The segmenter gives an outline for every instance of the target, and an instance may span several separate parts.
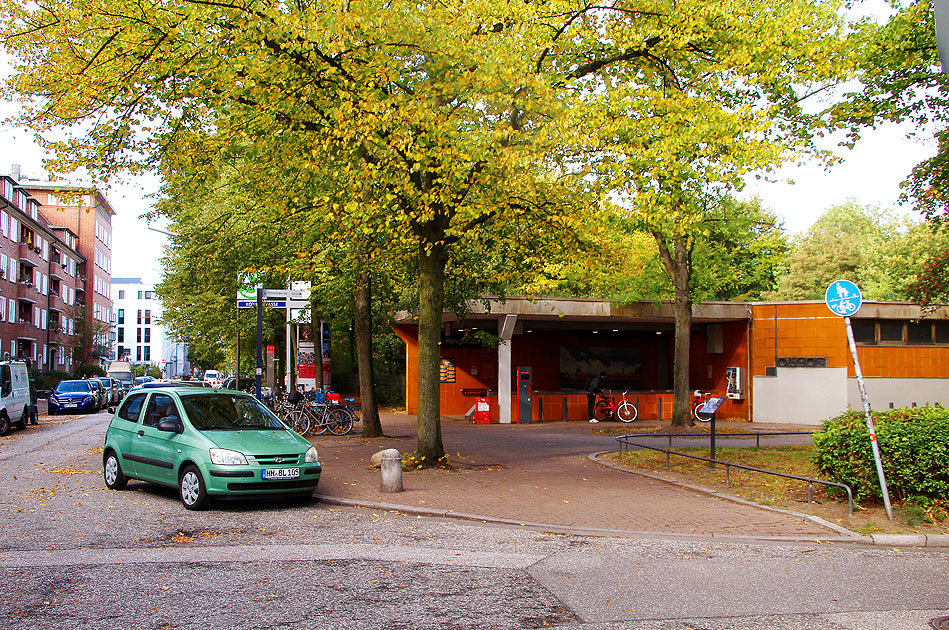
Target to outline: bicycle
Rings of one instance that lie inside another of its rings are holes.
[[[638,409],[634,404],[626,399],[627,390],[623,392],[621,401],[617,403],[612,394],[606,395],[601,394],[595,405],[594,416],[598,421],[606,421],[613,420],[614,416],[624,423],[630,423],[634,421],[638,418]]]
[[[306,401],[303,406],[303,411],[309,420],[309,431],[315,435],[324,434],[327,430],[334,435],[343,435],[351,431],[354,423],[353,417],[342,408],[331,404]]]
[[[701,422],[707,422],[711,420],[713,414],[700,411],[701,408],[712,398],[713,392],[703,392],[699,390],[695,390],[693,394],[692,417]]]

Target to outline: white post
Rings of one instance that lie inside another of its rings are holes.
[[[499,423],[511,424],[511,405],[512,359],[511,344],[517,316],[512,314],[507,314],[501,322],[500,335],[501,342],[498,347],[498,391]]]
[[[854,363],[858,386],[864,410],[865,416],[881,490],[888,519],[893,520],[892,511],[876,435],[871,413],[870,404],[861,369],[851,325],[850,317],[844,317],[848,341]]]

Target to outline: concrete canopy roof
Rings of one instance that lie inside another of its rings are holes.
[[[443,323],[465,322],[470,324],[479,321],[494,323],[506,315],[516,315],[519,323],[536,322],[545,328],[594,328],[598,326],[618,325],[626,329],[641,327],[646,328],[670,328],[674,325],[673,303],[669,301],[620,304],[605,300],[573,298],[529,298],[520,296],[507,298],[487,297],[482,300],[468,300],[469,314],[461,320],[453,312],[443,313]],[[822,300],[794,302],[708,302],[693,306],[693,325],[746,321],[752,317],[751,310],[754,306],[789,304],[823,304]],[[911,303],[865,302],[854,319],[949,319],[949,306],[940,306],[926,312],[919,306]],[[396,324],[414,324],[417,320],[417,312],[403,311],[395,314]],[[833,316],[828,309],[828,316]]]
[[[623,305],[604,300],[569,298],[540,298],[510,297],[503,300],[491,297],[483,300],[472,300],[467,303],[469,312],[463,321],[471,323],[480,320],[495,321],[507,315],[517,315],[518,323],[536,322],[546,328],[579,328],[612,325],[659,327],[671,327],[674,322],[672,302],[641,302]],[[749,303],[735,302],[712,302],[693,307],[693,324],[702,324],[749,320]],[[413,324],[416,320],[416,313],[404,311],[395,315],[396,324]],[[443,322],[450,323],[461,321],[454,313],[444,312]]]

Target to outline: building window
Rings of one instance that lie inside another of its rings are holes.
[[[882,320],[879,322],[880,334],[880,342],[901,342],[904,340],[903,333],[904,321]]]
[[[945,343],[949,343],[949,322],[943,321],[934,322],[935,336],[935,342],[938,344]]]
[[[118,299],[120,299],[121,300],[125,298],[125,290],[119,290],[118,293]]]
[[[150,328],[145,328],[144,331],[144,342],[146,343],[150,343],[151,341]]]
[[[139,309],[137,312],[137,323],[140,324],[142,323],[142,310]]]
[[[907,343],[912,344],[933,344],[932,322],[927,321],[923,322],[907,322]]]
[[[150,346],[144,346],[144,361],[150,361]]]
[[[141,361],[142,350],[142,346],[136,346],[136,361]]]
[[[117,324],[121,325],[125,323],[124,313],[124,309],[118,309],[117,314]]]
[[[859,343],[876,344],[876,321],[865,319],[852,319],[851,322],[855,342]]]
[[[118,328],[117,331],[117,341],[121,343],[122,342],[124,342],[124,328]]]
[[[139,300],[143,298],[143,293],[142,291],[138,291],[137,295]]]
[[[142,342],[142,330],[139,326],[139,328],[137,328],[137,342],[140,343]]]

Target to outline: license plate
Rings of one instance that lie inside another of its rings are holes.
[[[276,469],[262,469],[262,478],[271,480],[286,479],[292,479],[300,477],[300,468],[278,468]]]
[[[77,407],[77,403],[64,403],[64,407],[70,408],[75,407]]]

